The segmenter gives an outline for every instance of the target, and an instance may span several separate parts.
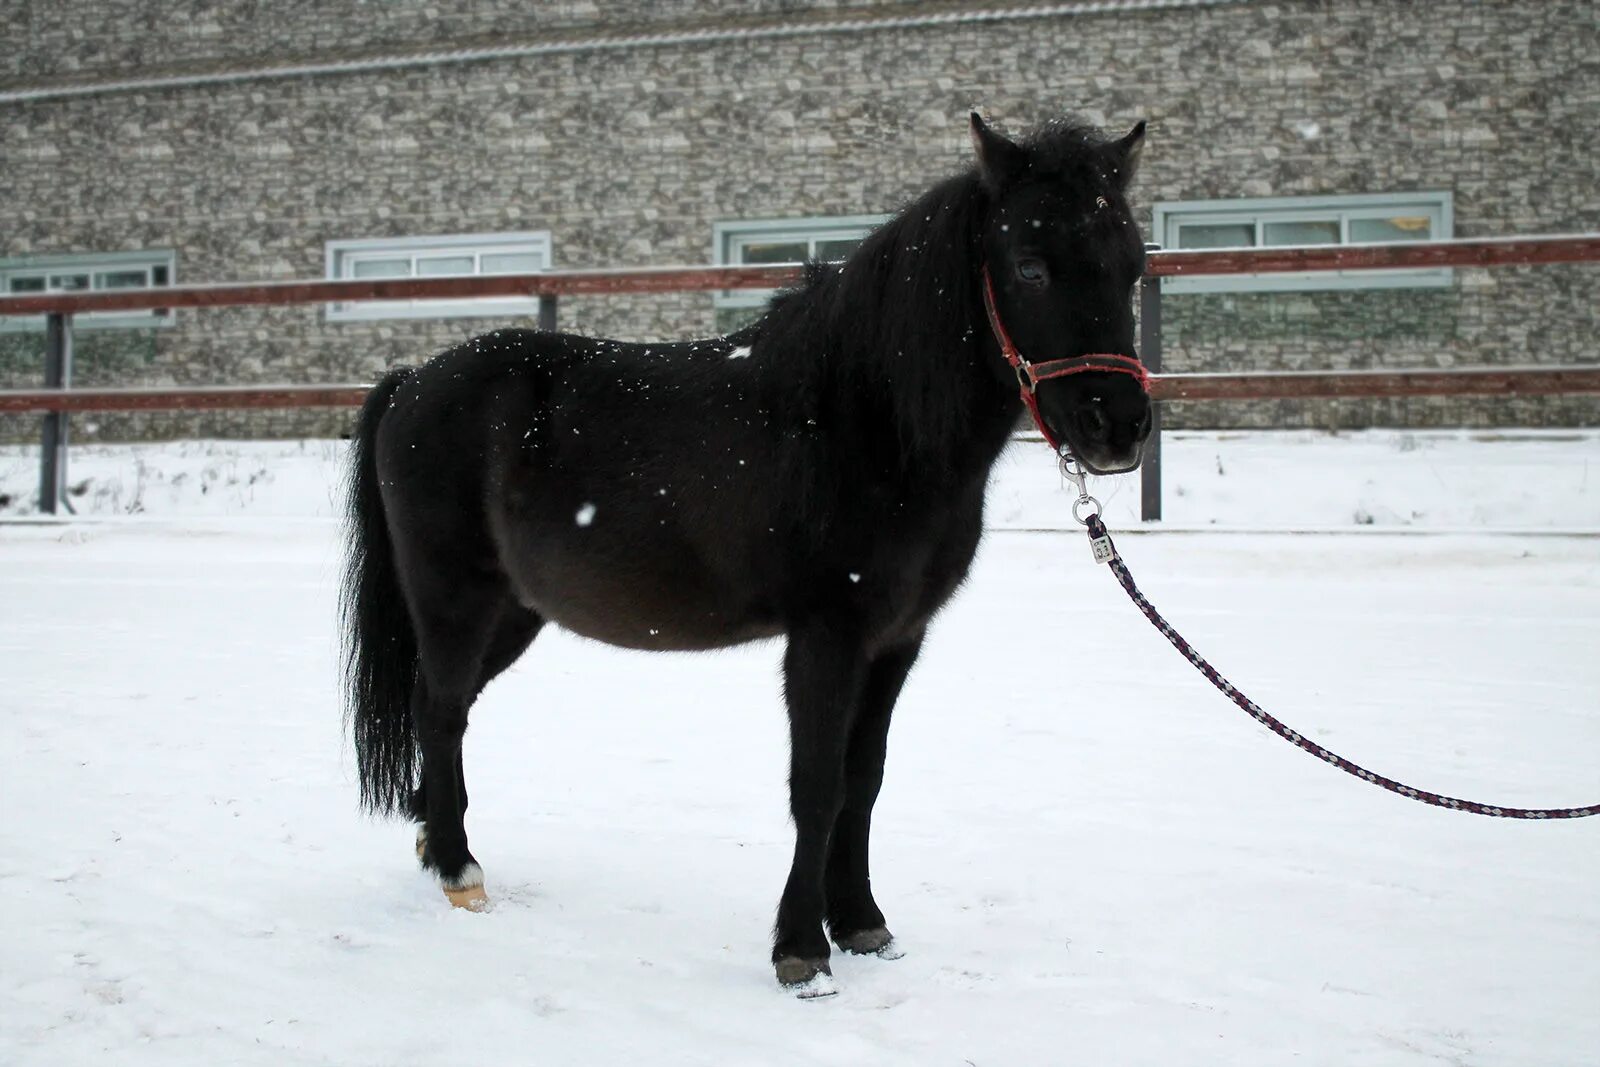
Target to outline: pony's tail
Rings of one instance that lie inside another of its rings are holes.
[[[410,370],[399,369],[390,372],[370,391],[359,414],[349,454],[347,552],[341,599],[347,725],[353,737],[358,767],[361,806],[382,816],[408,810],[419,762],[410,709],[411,695],[418,676],[417,641],[399,582],[375,464],[374,443],[380,421]]]

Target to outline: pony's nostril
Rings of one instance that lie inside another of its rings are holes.
[[[1099,404],[1090,404],[1078,412],[1077,419],[1080,428],[1086,438],[1096,441],[1106,440],[1109,436],[1109,422]]]

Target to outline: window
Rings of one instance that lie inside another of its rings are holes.
[[[172,285],[175,280],[175,255],[171,250],[115,253],[55,255],[0,259],[0,294],[17,295],[152,288]],[[171,324],[172,312],[166,309],[74,313],[74,329],[150,327]],[[45,316],[0,316],[0,332],[43,329]]]
[[[806,260],[839,261],[847,257],[870,232],[890,217],[883,215],[821,218],[801,218],[718,222],[714,224],[714,262],[720,265],[756,265],[798,263]],[[729,332],[754,319],[773,294],[773,290],[731,290],[719,293],[715,299],[719,332]]]
[[[548,270],[551,266],[551,244],[548,232],[535,232],[329,241],[326,246],[326,272],[328,279],[365,279],[520,274]],[[328,321],[364,321],[399,318],[492,317],[536,315],[540,306],[537,297],[489,297],[460,300],[361,301],[328,305]]]
[[[1452,237],[1452,198],[1449,192],[1175,202],[1156,203],[1152,231],[1165,249],[1190,250],[1442,240]],[[1451,269],[1418,269],[1198,276],[1163,279],[1163,290],[1172,293],[1331,290],[1430,287],[1451,285]]]

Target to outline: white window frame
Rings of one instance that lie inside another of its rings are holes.
[[[1256,244],[1228,248],[1233,252],[1248,247],[1269,249],[1289,246],[1263,244],[1265,228],[1270,223],[1338,220],[1340,246],[1363,244],[1349,240],[1351,221],[1407,215],[1429,217],[1431,241],[1453,238],[1453,194],[1446,190],[1409,193],[1159,202],[1154,205],[1152,232],[1166,251],[1203,251],[1180,245],[1180,229],[1187,225],[1253,224]],[[1451,268],[1416,268],[1391,270],[1331,271],[1168,277],[1163,279],[1164,294],[1353,290],[1448,287],[1454,282]]]
[[[552,269],[552,245],[549,231],[328,240],[325,244],[325,276],[330,280],[351,280],[354,266],[363,261],[409,258],[410,274],[396,277],[417,277],[417,260],[447,256],[472,256],[474,276],[481,272],[481,256],[495,254],[531,254],[540,258],[539,271]],[[477,317],[517,317],[538,315],[540,302],[537,297],[484,297],[459,300],[429,299],[394,301],[352,301],[326,305],[326,317],[328,322],[366,322],[397,319],[427,319]]]
[[[713,223],[713,262],[719,265],[743,265],[743,248],[755,243],[788,242],[806,242],[808,257],[814,256],[818,242],[862,238],[892,217],[888,215],[855,215],[848,216],[787,218],[721,221]],[[776,290],[746,290],[720,291],[713,301],[717,308],[746,308],[764,306]]]
[[[160,289],[176,284],[176,254],[171,249],[108,253],[76,253],[0,258],[0,296],[42,295],[67,292],[124,291],[131,289]],[[139,310],[73,313],[73,329],[101,329],[167,327],[172,325],[175,315],[173,309],[143,309]],[[0,317],[0,332],[11,333],[44,330],[46,315]],[[143,271],[146,281],[143,287],[118,287],[108,290],[100,284],[104,274]],[[91,277],[89,290],[61,288],[50,284],[51,276],[85,273]],[[46,284],[43,290],[19,293],[12,292],[13,278],[43,278]],[[165,280],[158,283],[153,280],[156,270],[165,270]]]

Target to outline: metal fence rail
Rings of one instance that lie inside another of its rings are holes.
[[[795,284],[802,275],[797,265],[558,271],[535,274],[441,278],[325,280],[164,287],[153,289],[0,296],[0,316],[46,315],[45,389],[0,391],[0,413],[43,414],[40,509],[53,513],[61,494],[69,413],[92,411],[206,410],[237,408],[351,407],[360,403],[369,387],[356,383],[96,389],[71,389],[72,315],[93,312],[259,305],[297,305],[377,300],[452,299],[513,296],[540,297],[539,328],[555,330],[557,302],[561,296],[769,289]],[[1140,353],[1152,374],[1152,397],[1162,401],[1480,395],[1600,394],[1600,366],[1471,368],[1423,371],[1371,371],[1161,375],[1161,278],[1226,274],[1501,266],[1600,262],[1600,234],[1578,234],[1389,244],[1264,248],[1199,252],[1150,250],[1141,295]],[[1159,411],[1143,467],[1142,514],[1147,520],[1161,517]]]

